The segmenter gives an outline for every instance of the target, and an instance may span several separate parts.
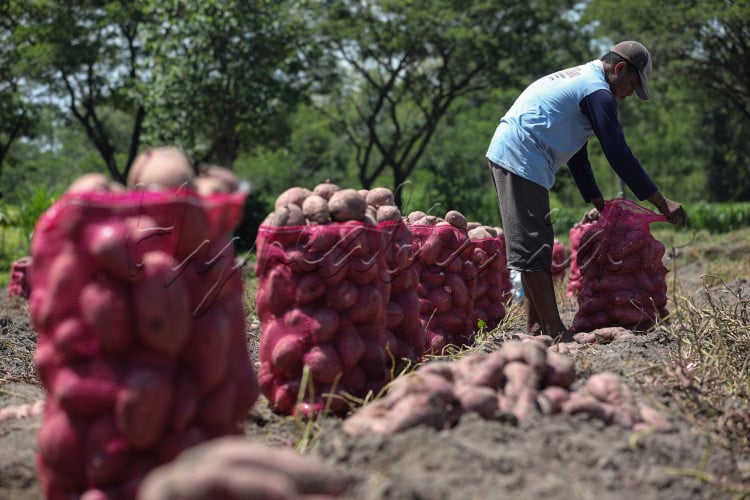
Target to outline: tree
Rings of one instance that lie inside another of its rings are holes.
[[[654,77],[657,102],[661,99],[658,92],[674,86],[683,87],[690,94],[680,103],[685,106],[697,106],[691,131],[691,140],[698,144],[673,160],[680,163],[685,157],[696,159],[708,170],[707,186],[711,197],[717,201],[742,200],[750,199],[748,147],[746,138],[735,131],[750,128],[750,72],[746,69],[750,54],[750,3],[721,0],[692,0],[675,3],[661,3],[639,0],[624,3],[611,0],[591,0],[582,22],[596,25],[595,35],[609,38],[633,38],[633,33],[650,48],[655,62]],[[727,189],[726,179],[732,179],[731,189]]]
[[[303,57],[307,64],[314,64],[315,55],[312,47],[303,45],[306,39],[299,17],[294,14],[294,2],[274,0],[232,1],[207,1],[180,0],[173,2],[150,2],[149,11],[158,21],[148,33],[149,46],[155,55],[148,69],[154,78],[149,90],[149,117],[147,121],[148,141],[182,145],[195,158],[231,167],[241,151],[281,143],[288,133],[286,120],[302,96],[305,80],[301,76]]]
[[[21,76],[18,72],[20,60],[17,48],[17,40],[14,34],[17,27],[17,14],[10,3],[2,2],[0,6],[0,176],[7,160],[13,144],[20,138],[33,136],[37,119],[37,107],[24,96]]]
[[[338,133],[347,137],[355,151],[357,175],[362,187],[369,187],[381,177],[391,178],[399,205],[402,201],[399,188],[411,175],[435,134],[439,123],[453,103],[460,97],[483,92],[495,86],[516,86],[537,68],[553,66],[548,63],[564,46],[577,47],[570,41],[572,17],[566,16],[574,3],[565,1],[503,2],[436,0],[383,0],[368,2],[349,0],[311,1],[307,16],[312,20],[317,42],[331,59],[331,63],[321,68],[321,81],[329,84],[319,102],[319,109],[330,116]]]

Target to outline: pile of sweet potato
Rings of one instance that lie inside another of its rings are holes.
[[[532,415],[571,414],[585,414],[591,417],[632,428],[654,425],[663,430],[670,424],[661,414],[638,404],[627,386],[616,375],[605,372],[591,376],[580,389],[571,389],[577,376],[572,358],[547,350],[541,342],[507,341],[500,349],[488,354],[480,353],[471,354],[456,361],[434,361],[421,365],[414,371],[394,381],[384,396],[362,407],[343,422],[343,430],[354,437],[370,433],[391,435],[421,424],[441,429],[455,425],[465,413],[473,412],[486,419],[514,418],[522,421]]]
[[[170,460],[184,449],[211,438],[243,432],[244,419],[260,394],[246,339],[241,268],[236,263],[229,232],[239,221],[245,194],[231,193],[206,199],[190,185],[170,185],[175,168],[161,152],[156,151],[139,172],[150,179],[147,189],[139,181],[127,188],[114,185],[101,177],[86,176],[73,183],[67,193],[38,219],[32,241],[30,315],[39,339],[33,360],[47,395],[38,441],[38,470],[41,487],[47,498],[91,496],[132,498],[141,479],[152,467]],[[178,168],[184,166],[181,155],[174,156]]]
[[[352,478],[344,471],[329,467],[312,457],[299,455],[291,448],[272,447],[249,441],[242,437],[223,437],[197,446],[183,454],[174,461],[154,469],[144,480],[138,492],[138,500],[197,500],[220,499],[315,499],[320,500],[344,497],[348,486],[353,483]]]
[[[657,319],[667,316],[666,278],[667,270],[662,262],[665,246],[651,235],[648,227],[652,222],[665,220],[665,218],[627,200],[617,199],[607,202],[598,222],[592,225],[582,234],[576,256],[577,264],[581,272],[581,289],[578,294],[578,310],[570,329],[575,332],[590,331],[598,328],[619,326],[638,331],[650,328]]]

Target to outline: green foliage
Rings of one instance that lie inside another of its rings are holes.
[[[692,229],[699,230],[704,230],[714,233],[724,233],[743,228],[750,227],[750,203],[710,203],[703,202],[699,203],[686,205],[686,211],[688,215],[689,225]]]
[[[146,120],[144,140],[152,145],[173,144],[180,146],[197,160],[211,162],[231,167],[241,152],[248,152],[259,146],[284,143],[288,133],[286,119],[300,99],[305,80],[300,77],[303,57],[307,64],[314,64],[314,52],[304,45],[306,38],[301,18],[289,14],[294,2],[277,0],[229,1],[225,2],[181,0],[173,2],[148,2],[147,13],[158,21],[150,26],[144,38],[153,58],[145,62],[153,78],[145,90],[149,114]]]
[[[20,202],[17,223],[23,233],[28,235],[30,239],[34,229],[39,218],[52,204],[59,196],[51,194],[45,188],[37,187],[32,190],[20,195]]]
[[[346,137],[354,150],[358,181],[365,189],[389,179],[401,205],[399,187],[410,177],[433,140],[439,124],[459,97],[488,92],[493,86],[516,85],[521,78],[541,67],[549,53],[555,53],[562,39],[574,46],[570,20],[561,14],[572,7],[572,2],[558,1],[535,2],[535,9],[518,2],[504,2],[500,5],[479,1],[457,3],[451,0],[387,0],[369,3],[338,0],[334,2],[309,2],[309,14],[319,43],[331,61],[322,79],[330,86],[325,96],[318,100],[320,109],[330,117],[337,133]],[[469,158],[461,158],[469,165]]]

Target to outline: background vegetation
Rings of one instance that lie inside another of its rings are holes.
[[[549,72],[600,57],[614,41],[637,38],[650,48],[654,59],[650,102],[628,99],[620,105],[620,116],[629,144],[666,196],[685,203],[694,228],[717,232],[748,225],[750,194],[750,144],[746,139],[750,118],[750,73],[743,70],[749,57],[750,3],[723,0],[686,0],[681,2],[536,0],[530,2],[469,0],[249,0],[105,1],[7,0],[0,3],[0,218],[2,230],[0,269],[28,251],[29,222],[77,176],[97,170],[122,181],[138,151],[151,145],[174,144],[186,150],[195,161],[228,165],[253,186],[240,236],[243,247],[252,248],[255,229],[279,193],[291,185],[312,186],[326,179],[348,187],[390,186],[397,192],[403,212],[417,209],[439,213],[458,208],[473,220],[500,225],[484,154],[499,117],[528,82]],[[557,231],[563,236],[587,209],[567,172],[563,170],[553,191]],[[604,197],[633,196],[609,168],[594,138],[588,148]]]

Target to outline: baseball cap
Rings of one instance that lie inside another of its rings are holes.
[[[645,46],[636,41],[622,41],[613,46],[610,51],[620,56],[637,69],[640,77],[640,84],[636,86],[636,92],[640,99],[647,100],[651,97],[647,85],[647,81],[650,75],[652,68],[652,60],[649,52]]]

